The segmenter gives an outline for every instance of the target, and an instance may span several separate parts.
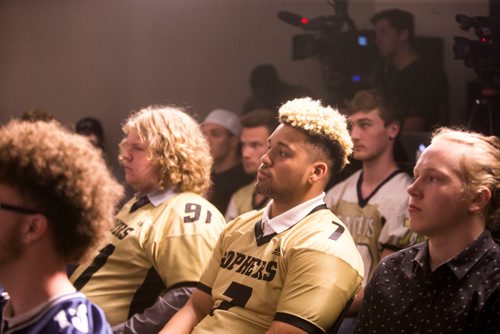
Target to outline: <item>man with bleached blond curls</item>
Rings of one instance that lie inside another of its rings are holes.
[[[272,199],[264,209],[243,214],[231,222],[223,231],[215,248],[211,261],[200,279],[200,283],[188,302],[166,325],[160,334],[175,333],[324,333],[336,328],[339,319],[361,284],[363,277],[363,265],[361,257],[346,227],[326,206],[323,199],[325,195],[324,190],[331,176],[339,172],[347,162],[352,146],[345,118],[335,110],[309,98],[303,98],[286,102],[279,110],[280,124],[268,139],[268,149],[262,158],[257,177],[256,190]]]
[[[71,277],[76,287],[88,295],[90,299],[103,308],[113,328],[114,333],[157,333],[171,316],[186,302],[209,260],[214,246],[225,222],[221,213],[201,195],[209,188],[212,161],[207,143],[196,121],[179,108],[167,106],[152,106],[133,113],[125,123],[123,130],[126,136],[120,144],[120,157],[125,173],[125,180],[137,193],[117,214],[115,227],[110,231],[109,242],[96,256],[91,264],[78,267]]]
[[[23,121],[15,120],[0,128],[0,281],[10,297],[5,305],[5,293],[0,299],[0,333],[76,334],[83,333],[111,334],[111,329],[102,310],[87,299],[83,294],[76,292],[66,273],[66,265],[80,261],[93,249],[97,247],[113,223],[114,208],[122,195],[123,189],[112,177],[99,151],[83,138],[68,131],[55,121]]]

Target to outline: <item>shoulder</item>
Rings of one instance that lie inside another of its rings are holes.
[[[346,191],[355,193],[358,180],[362,170],[358,170],[347,178],[341,182],[335,185],[326,192],[325,201],[330,208],[331,202],[336,202],[343,198]]]
[[[402,267],[406,266],[413,262],[413,261],[417,255],[422,249],[425,245],[425,242],[424,242],[405,248],[394,253],[380,260],[380,263],[376,270],[379,271],[385,269],[401,271]]]
[[[38,330],[37,333],[82,333],[111,334],[111,330],[103,311],[97,306],[92,303],[82,294],[77,292],[59,297],[51,303],[43,317],[47,320],[45,327]],[[36,322],[41,325],[42,321],[39,320]]]
[[[240,197],[244,196],[245,197],[251,195],[253,192],[255,187],[254,182],[252,182],[239,188],[233,195],[233,197]]]
[[[409,185],[413,182],[411,176],[404,171],[400,171],[394,175],[381,186],[377,192],[380,196],[385,198],[389,197],[396,198],[399,200],[406,200],[407,196],[407,189]]]
[[[295,226],[289,230],[287,238],[287,243],[291,249],[324,253],[347,259],[347,258],[352,259],[354,254],[356,259],[361,261],[355,244],[347,228],[339,218],[328,209],[324,209],[313,213],[308,216]],[[347,262],[353,262],[350,260]]]
[[[222,234],[225,236],[229,236],[235,233],[241,234],[249,231],[250,230],[254,230],[255,223],[262,218],[262,209],[257,211],[251,211],[243,214],[237,217],[227,224]]]

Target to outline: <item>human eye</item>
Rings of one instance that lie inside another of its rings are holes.
[[[427,178],[428,181],[431,182],[436,182],[440,179],[437,176],[433,175],[428,175]]]
[[[140,145],[135,144],[131,146],[131,150],[135,152],[144,152],[145,150],[145,148]]]
[[[371,123],[367,122],[360,122],[359,125],[360,128],[365,129],[370,127],[371,125]]]

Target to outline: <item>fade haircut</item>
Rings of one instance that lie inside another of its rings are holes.
[[[326,157],[330,172],[330,177],[339,173],[349,162],[348,158],[352,151],[352,141],[348,131],[346,118],[337,111],[329,106],[323,106],[320,101],[307,98],[300,98],[289,101],[282,105],[279,110],[279,118],[280,122],[298,129],[305,133],[309,141],[313,147],[313,155],[321,154]]]
[[[500,224],[500,141],[498,137],[494,136],[488,136],[475,132],[459,129],[454,129],[443,127],[436,130],[433,134],[431,143],[445,140],[461,144],[469,147],[469,149],[461,162],[461,167],[463,174],[463,180],[466,190],[469,194],[473,194],[481,187],[487,187],[491,192],[492,196],[489,205],[486,206],[483,213],[486,219],[487,227],[497,232]]]
[[[53,236],[52,241],[55,250],[66,263],[78,263],[96,247],[114,224],[114,210],[123,193],[123,188],[112,176],[99,150],[95,148],[84,138],[65,129],[56,121],[27,121],[13,120],[0,128],[0,183],[15,189],[27,204],[33,207],[34,211],[44,214],[47,218],[50,230]]]
[[[147,146],[146,153],[154,168],[160,181],[159,188],[165,188],[173,185],[183,192],[193,192],[199,194],[205,193],[210,185],[210,175],[213,162],[207,142],[201,131],[199,124],[180,107],[156,105],[148,107],[133,113],[126,121],[122,129],[126,135],[131,131],[135,132],[143,143]],[[120,145],[121,150],[126,143],[125,138]],[[118,158],[122,159],[121,153]]]

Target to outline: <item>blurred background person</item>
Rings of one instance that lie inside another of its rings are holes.
[[[201,129],[210,147],[210,153],[213,159],[213,166],[211,176],[212,185],[206,195],[207,199],[217,207],[221,213],[226,212],[229,201],[233,193],[241,187],[251,182],[252,176],[245,173],[241,160],[240,143],[241,125],[239,116],[233,112],[222,109],[215,109],[208,114],[201,125]]]
[[[226,221],[229,221],[246,212],[263,208],[267,204],[268,199],[265,195],[255,192],[255,179],[258,168],[261,163],[261,157],[266,153],[268,145],[268,138],[275,129],[279,123],[275,113],[271,110],[267,109],[257,109],[241,117],[242,130],[240,138],[241,146],[241,151],[243,167],[246,173],[254,178],[250,183],[240,188],[232,195],[225,215]]]
[[[447,95],[448,87],[446,77],[442,69],[437,64],[441,61],[437,59],[430,60],[423,59],[417,50],[415,35],[415,28],[414,17],[411,13],[397,9],[390,9],[379,12],[372,17],[371,21],[375,28],[375,42],[383,61],[376,71],[374,80],[376,88],[389,91],[398,97],[403,104],[404,117],[402,130],[405,132],[410,131],[430,131],[435,124],[442,124],[446,121]]]
[[[375,90],[364,90],[357,92],[347,106],[348,121],[350,125],[350,135],[354,145],[352,157],[363,164],[361,168],[345,180],[328,190],[325,200],[327,205],[345,224],[351,233],[362,256],[365,268],[365,275],[362,287],[358,293],[338,333],[351,333],[363,299],[364,289],[370,276],[380,259],[414,243],[419,239],[408,228],[408,197],[406,190],[413,179],[399,167],[394,158],[394,147],[400,133],[402,117],[400,112],[401,106],[395,96]]]
[[[242,112],[244,114],[260,108],[271,109],[277,117],[279,107],[284,103],[295,98],[313,96],[312,92],[308,88],[301,86],[289,84],[281,80],[274,65],[270,64],[262,64],[255,67],[251,72],[249,81],[252,93],[252,95],[245,101]]]
[[[78,263],[101,243],[114,222],[114,209],[124,190],[113,178],[99,152],[81,137],[71,133],[54,121],[19,121],[15,120],[0,128],[0,216],[1,224],[0,279],[11,298],[3,308],[0,333],[87,333],[110,334],[111,330],[102,309],[90,302],[82,293],[77,293],[66,275],[66,266],[71,263]]]

